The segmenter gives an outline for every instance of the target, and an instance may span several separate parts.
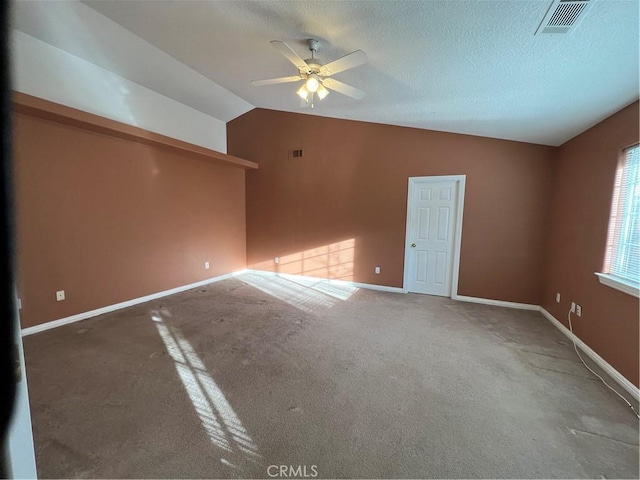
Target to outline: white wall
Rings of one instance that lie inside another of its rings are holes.
[[[12,30],[12,81],[14,90],[85,111],[221,152],[226,153],[226,124],[221,121],[120,76],[17,30]]]
[[[251,104],[221,86],[209,78],[156,47],[94,9],[98,4],[94,2],[37,0],[11,2],[12,23],[15,29],[154,91],[226,123],[254,108]],[[153,27],[167,34],[166,25],[159,23]],[[203,52],[213,52],[210,45]],[[210,68],[220,63],[208,62]],[[183,36],[189,37],[190,32],[183,32]],[[227,64],[222,66],[230,69],[231,65]]]
[[[33,437],[26,374],[24,354],[19,319],[17,313],[12,320],[14,324],[14,342],[17,347],[22,375],[21,381],[16,384],[16,396],[13,414],[9,428],[7,443],[5,447],[4,458],[8,460],[7,478],[26,479],[36,479],[37,475]]]

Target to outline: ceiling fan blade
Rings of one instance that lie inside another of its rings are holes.
[[[329,76],[364,64],[368,62],[368,57],[363,51],[357,50],[323,66],[320,69],[320,74],[324,76]]]
[[[255,86],[261,86],[277,84],[284,83],[289,83],[298,81],[304,79],[299,76],[289,76],[287,77],[282,77],[269,79],[257,80],[252,80],[251,83]]]
[[[287,44],[284,42],[275,40],[270,42],[272,46],[273,46],[281,53],[302,72],[309,72],[309,67],[305,61]]]
[[[355,99],[360,100],[365,97],[365,92],[339,81],[332,78],[327,78],[323,80],[323,85],[327,88],[333,90],[337,92]]]

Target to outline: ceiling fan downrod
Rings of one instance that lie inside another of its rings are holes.
[[[308,39],[307,42],[309,48],[311,52],[311,59],[315,59],[315,55],[320,45],[319,41],[314,39]]]

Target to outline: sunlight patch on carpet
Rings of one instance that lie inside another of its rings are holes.
[[[185,339],[179,329],[168,324],[163,318],[163,312],[155,310],[151,312],[151,317],[165,346],[167,351],[174,361],[174,366],[205,431],[213,445],[227,452],[229,457],[235,461],[241,460],[258,461],[261,457],[255,444],[246,430],[222,391],[208,372],[201,358],[195,351],[189,341]],[[224,464],[234,465],[226,459],[220,459],[225,460]]]

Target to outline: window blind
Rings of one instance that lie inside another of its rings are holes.
[[[610,274],[634,284],[640,283],[640,144],[624,150],[622,167],[617,172],[610,223],[608,248],[606,254],[606,263]]]

